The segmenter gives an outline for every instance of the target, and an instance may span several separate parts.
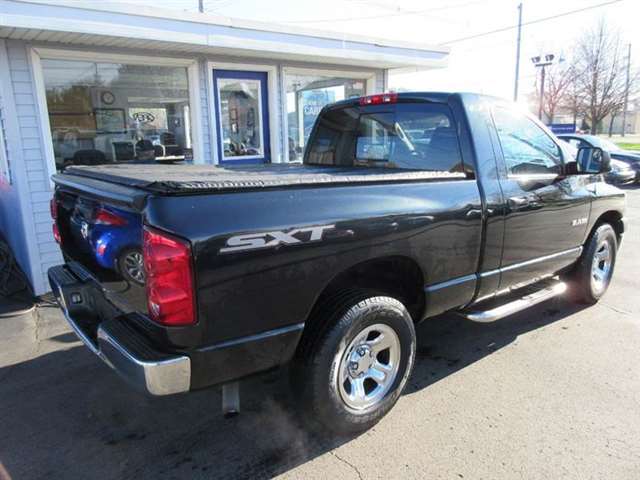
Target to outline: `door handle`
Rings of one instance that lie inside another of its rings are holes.
[[[530,203],[529,198],[527,197],[511,197],[508,199],[508,203],[511,208],[516,209],[524,207],[529,205]]]

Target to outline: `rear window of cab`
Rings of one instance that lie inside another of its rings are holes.
[[[454,121],[448,106],[442,104],[422,103],[407,103],[371,107],[365,106],[350,106],[325,110],[318,119],[314,134],[307,148],[305,163],[319,165],[376,167],[384,168],[447,172],[464,172],[463,164]]]

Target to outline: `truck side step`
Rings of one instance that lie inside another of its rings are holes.
[[[508,303],[503,303],[486,310],[468,310],[460,311],[459,314],[465,318],[472,321],[482,323],[489,323],[503,318],[528,308],[539,303],[558,296],[564,293],[567,289],[567,284],[561,281],[555,280],[526,288],[523,296],[508,301],[510,298],[504,299]]]

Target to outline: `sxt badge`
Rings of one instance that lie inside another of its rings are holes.
[[[321,241],[325,231],[335,228],[335,224],[302,228],[296,228],[286,231],[274,231],[262,233],[246,234],[230,237],[226,242],[226,246],[220,249],[221,254],[259,249],[276,247],[280,245],[287,245],[316,242]]]

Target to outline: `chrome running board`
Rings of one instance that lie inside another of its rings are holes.
[[[466,319],[476,322],[483,323],[490,323],[521,311],[547,300],[563,294],[567,289],[566,283],[560,281],[556,281],[550,284],[548,283],[542,288],[529,293],[519,298],[487,310],[469,310],[457,312]]]

